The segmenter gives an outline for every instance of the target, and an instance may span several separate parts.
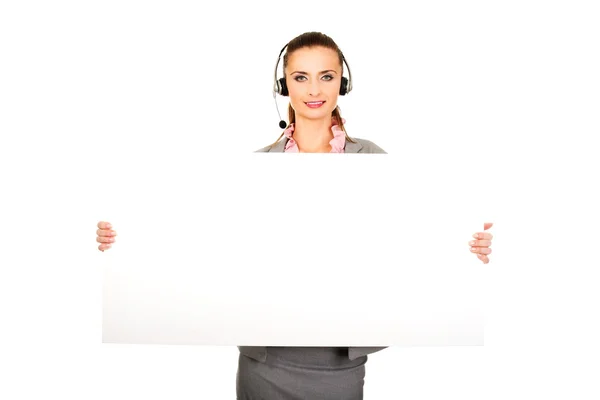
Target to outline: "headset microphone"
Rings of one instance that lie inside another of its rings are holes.
[[[282,119],[278,109],[277,101],[276,100],[276,95],[274,91],[273,95],[277,111],[278,114],[280,118],[279,126],[281,129],[285,129],[287,127],[287,123]]]

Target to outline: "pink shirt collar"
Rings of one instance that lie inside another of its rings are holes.
[[[331,149],[330,153],[344,153],[345,143],[345,133],[338,125],[334,123],[331,128],[334,138],[328,143],[331,145]],[[294,125],[293,123],[284,131],[284,135],[289,139],[285,147],[284,152],[299,152],[299,150],[296,141],[293,139]],[[345,122],[345,119],[342,120]]]

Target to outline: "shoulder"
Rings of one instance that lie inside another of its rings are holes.
[[[284,152],[285,146],[288,140],[289,139],[285,138],[271,145],[266,146],[255,151],[255,153],[260,152]]]
[[[387,154],[387,152],[373,142],[369,140],[358,138],[353,138],[353,140],[357,142],[361,145],[359,150],[356,152],[361,153],[378,153]]]
[[[266,146],[255,151],[255,153],[264,152],[270,152],[272,148],[272,146],[270,145],[268,146]]]

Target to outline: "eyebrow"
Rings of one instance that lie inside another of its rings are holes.
[[[290,75],[295,74],[299,74],[310,75],[306,72],[302,71],[295,71],[290,74]],[[321,74],[329,72],[332,72],[337,74],[338,73],[334,70],[325,70],[318,73]]]

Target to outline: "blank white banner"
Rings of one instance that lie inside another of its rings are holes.
[[[118,234],[117,241],[104,255],[104,275],[103,342],[111,343],[203,344],[210,345],[333,346],[430,345],[483,345],[484,315],[483,264],[468,249],[472,233],[483,230],[484,207],[473,204],[469,178],[461,178],[460,163],[444,171],[422,168],[417,175],[412,169],[428,164],[425,159],[393,158],[389,155],[263,154],[229,157],[223,156],[173,161],[160,167],[162,174],[138,175],[135,184],[123,185],[110,220]],[[128,182],[128,166],[120,166],[122,182]],[[136,164],[136,172],[145,169]]]

